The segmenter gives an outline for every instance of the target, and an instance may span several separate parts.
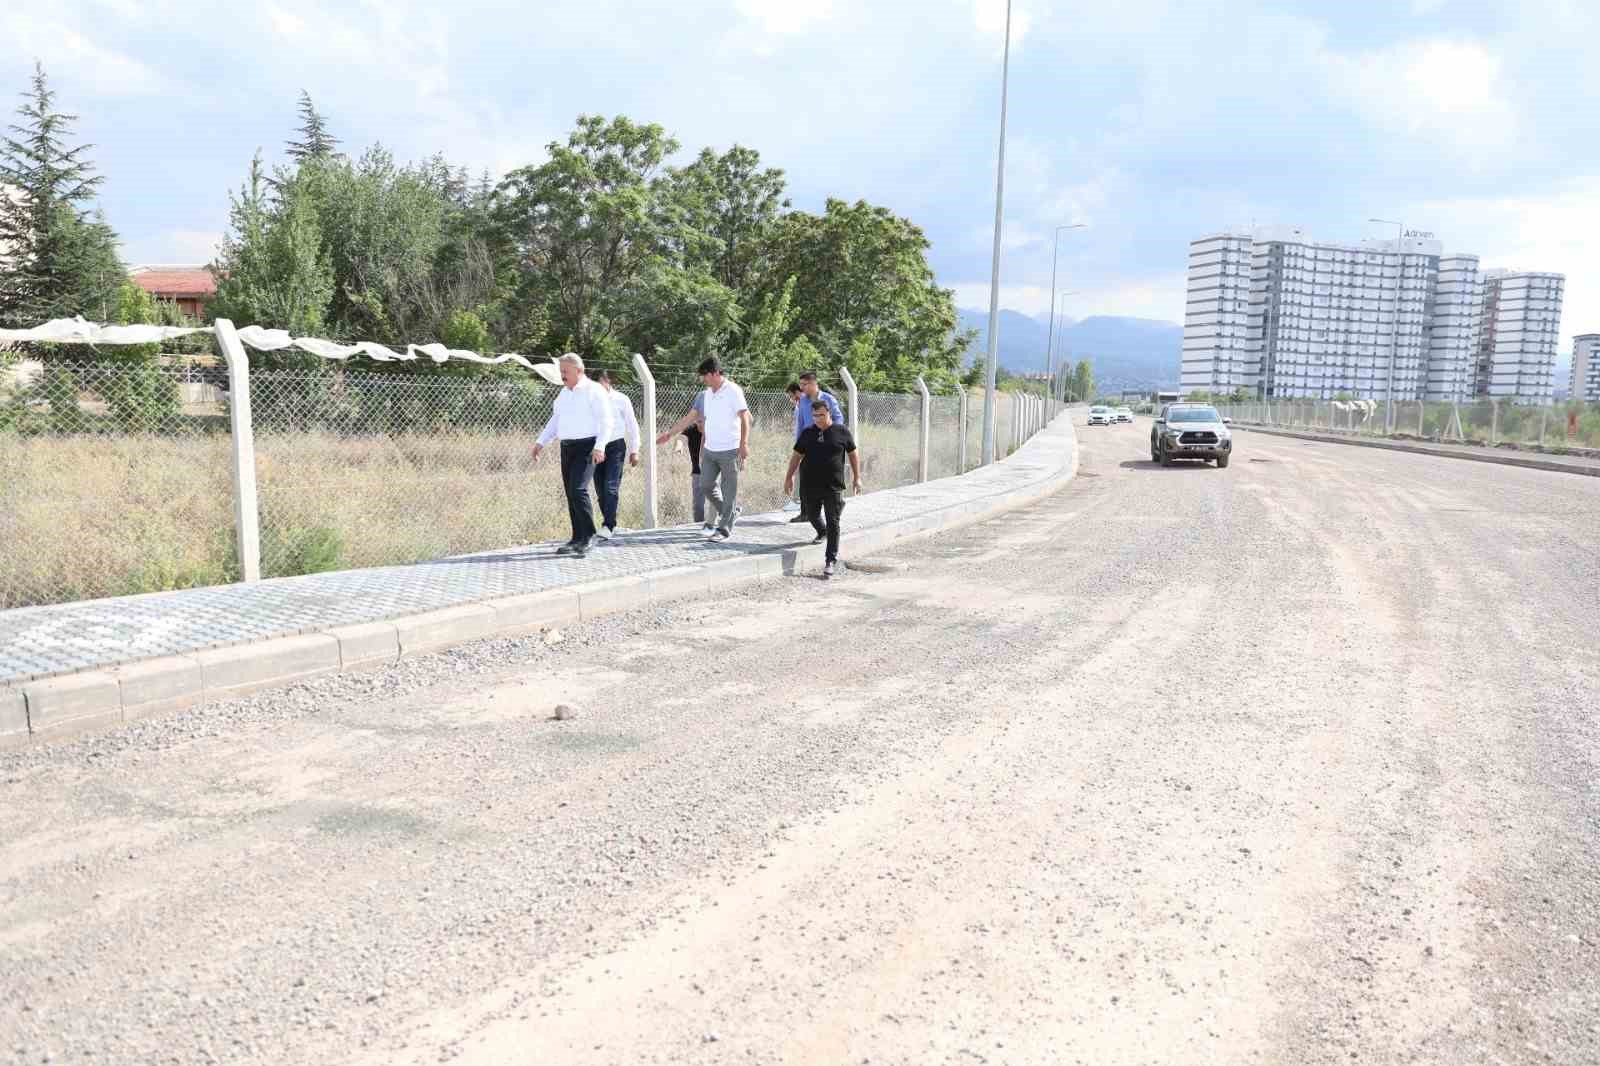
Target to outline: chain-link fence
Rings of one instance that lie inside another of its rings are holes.
[[[1391,408],[1382,401],[1274,400],[1217,405],[1223,414],[1240,423],[1367,436],[1379,436],[1447,442],[1465,442],[1563,452],[1600,450],[1600,405],[1575,403],[1532,405],[1489,399],[1456,402],[1396,401]]]
[[[0,608],[235,581],[239,570],[232,546],[231,440],[222,390],[192,372],[144,363],[29,362],[9,367],[0,386],[0,566]]]
[[[557,388],[525,373],[422,374],[376,373],[338,365],[310,370],[255,369],[249,377],[262,577],[418,561],[566,536],[567,512],[554,456],[534,462],[530,446],[550,416]],[[0,608],[217,584],[241,578],[236,533],[229,379],[221,361],[203,358],[95,362],[33,361],[0,368],[0,545]],[[861,393],[859,423],[865,485],[870,492],[919,480],[921,395]],[[777,510],[793,440],[794,406],[784,391],[746,390],[753,416],[750,457],[740,481],[740,499],[747,511]],[[682,437],[658,450],[658,521],[676,525],[691,520],[690,459]],[[962,431],[959,396],[935,396],[930,403],[929,478],[956,475]],[[664,431],[689,410],[699,385],[663,384],[656,389],[657,431]],[[640,528],[647,515],[643,469],[626,468],[618,520],[623,527]],[[974,392],[967,409],[967,470],[980,464],[982,392]],[[997,414],[997,456],[1015,448],[1013,397],[1001,394]],[[643,420],[643,385],[621,387]],[[834,393],[849,418],[849,398],[840,389]]]

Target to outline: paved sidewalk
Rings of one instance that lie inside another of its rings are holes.
[[[464,605],[742,559],[761,558],[776,571],[822,551],[795,553],[797,545],[810,545],[811,527],[789,524],[790,512],[743,516],[730,543],[714,544],[702,538],[697,525],[621,534],[614,543],[596,547],[584,561],[554,555],[557,541],[419,563],[12,610],[0,612],[0,704],[13,686],[50,677],[404,617]],[[1030,490],[1069,478],[1075,466],[1075,440],[1067,414],[1007,460],[965,475],[851,498],[844,513],[843,555],[870,542],[873,531],[891,531],[927,518],[926,528],[936,528],[941,515],[1003,508]]]
[[[1238,423],[1237,428],[1278,436],[1312,441],[1335,443],[1497,464],[1600,477],[1600,459],[1491,446],[1362,436],[1324,431],[1304,431]]]

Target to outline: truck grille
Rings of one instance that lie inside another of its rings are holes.
[[[1181,434],[1180,442],[1186,444],[1216,444],[1218,439],[1214,431],[1188,431]]]

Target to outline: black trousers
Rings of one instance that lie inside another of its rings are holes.
[[[844,501],[841,493],[833,489],[817,491],[802,487],[801,498],[802,513],[808,518],[818,534],[826,536],[826,561],[833,562],[837,559],[840,531],[840,516]]]
[[[595,490],[598,496],[603,523],[607,529],[615,530],[617,523],[618,504],[626,457],[626,441],[620,439],[608,443],[604,450],[605,458],[603,463],[595,465],[593,476]]]
[[[595,448],[595,437],[561,441],[561,467],[572,532],[570,543],[587,546],[594,537],[595,528],[588,488],[594,472],[593,452]]]

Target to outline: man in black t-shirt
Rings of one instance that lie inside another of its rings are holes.
[[[826,402],[820,399],[812,403],[813,421],[797,438],[785,480],[785,494],[793,492],[797,470],[800,476],[800,494],[802,514],[808,516],[817,534],[815,543],[827,542],[823,578],[831,578],[835,571],[840,530],[840,513],[846,486],[845,469],[847,459],[852,475],[850,483],[851,491],[858,495],[861,489],[860,459],[853,437],[845,426],[834,422]]]

